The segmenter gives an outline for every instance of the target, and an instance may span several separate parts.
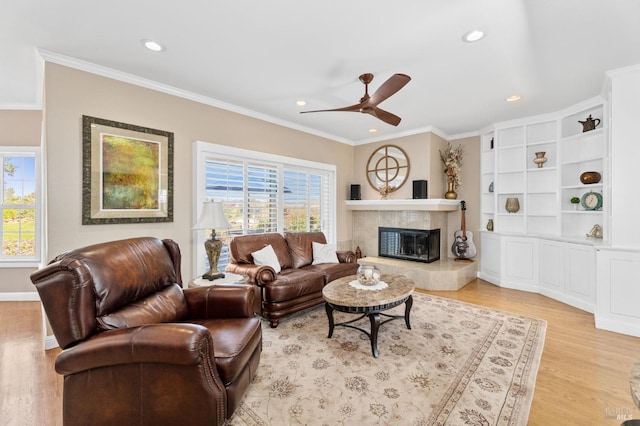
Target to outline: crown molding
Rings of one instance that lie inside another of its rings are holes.
[[[454,135],[450,135],[433,126],[418,128],[386,136],[375,137],[354,141],[294,123],[205,96],[130,74],[44,49],[38,48],[37,52],[42,62],[49,62],[97,75],[130,84],[178,97],[260,120],[309,134],[353,146],[366,144],[400,138],[430,132],[448,141],[468,137],[478,136],[479,132],[470,132]],[[5,109],[39,109],[32,105]],[[42,104],[42,90],[40,85],[38,97],[40,105]]]
[[[450,141],[467,138],[480,136],[481,132],[479,131],[474,131],[472,132],[468,132],[452,135],[446,140]]]
[[[293,123],[235,105],[157,82],[134,75],[91,63],[86,61],[42,49],[36,49],[43,60],[49,62],[130,84],[189,100],[267,122],[342,143],[353,146],[353,141]]]
[[[634,64],[636,65],[632,65],[624,67],[611,70],[605,71],[605,75],[609,77],[621,74],[632,73],[640,72],[640,64]]]
[[[422,134],[431,132],[446,140],[450,140],[450,136],[443,132],[437,128],[432,126],[425,127],[414,129],[389,135],[374,137],[360,140],[355,142],[354,145],[364,145],[377,142],[382,142],[409,136],[413,136],[418,134]]]

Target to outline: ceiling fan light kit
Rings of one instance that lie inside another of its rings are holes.
[[[323,110],[301,111],[301,113],[328,112],[333,111],[360,112],[365,114],[369,114],[391,125],[396,126],[400,123],[401,118],[396,115],[382,109],[377,106],[379,104],[402,89],[411,79],[408,75],[402,74],[395,74],[382,84],[374,94],[370,96],[368,92],[368,86],[375,77],[370,73],[366,73],[359,76],[360,81],[365,85],[365,93],[358,104],[340,108]]]

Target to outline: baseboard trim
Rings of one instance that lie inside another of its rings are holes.
[[[35,292],[0,292],[0,302],[9,301],[40,301],[38,293],[34,291]]]
[[[540,289],[538,285],[525,283],[521,282],[502,279],[501,278],[498,284],[500,287],[529,292],[534,293],[540,293]]]
[[[44,341],[44,349],[47,350],[53,349],[59,347],[59,345],[55,337],[56,336],[51,335],[49,336],[45,336]]]
[[[595,327],[599,329],[610,331],[627,335],[638,337],[640,337],[640,324],[635,323],[635,324],[621,322],[617,320],[608,318],[604,318],[600,315],[596,314],[595,317]]]
[[[478,277],[479,278],[492,284],[498,286],[500,286],[500,279],[493,275],[485,273],[486,272],[479,271],[477,275]]]

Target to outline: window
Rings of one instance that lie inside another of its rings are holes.
[[[284,202],[283,206],[284,222],[284,227],[285,231],[295,232],[310,231],[321,231],[322,203],[322,176],[312,172],[311,173],[300,171],[284,170]]]
[[[228,262],[227,239],[232,236],[256,233],[318,231],[324,232],[329,242],[335,242],[335,166],[202,142],[198,141],[194,146],[196,165],[196,191],[194,217],[198,214],[205,198],[223,202],[225,213],[232,227],[226,232],[216,232],[224,243],[218,267],[222,272]],[[199,234],[194,247],[194,272],[199,273],[207,268],[203,243],[209,232]]]
[[[21,266],[32,266],[40,260],[40,219],[39,196],[39,148],[21,147],[0,147],[0,161],[2,162],[3,170],[1,177],[3,192],[2,201],[0,205],[2,212],[2,222],[0,235],[2,250],[0,254],[0,265],[12,267]]]

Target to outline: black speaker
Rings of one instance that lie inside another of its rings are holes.
[[[413,199],[426,199],[428,198],[427,187],[427,180],[414,180],[413,183]]]
[[[361,186],[358,184],[353,184],[351,185],[350,194],[350,200],[361,200]]]

